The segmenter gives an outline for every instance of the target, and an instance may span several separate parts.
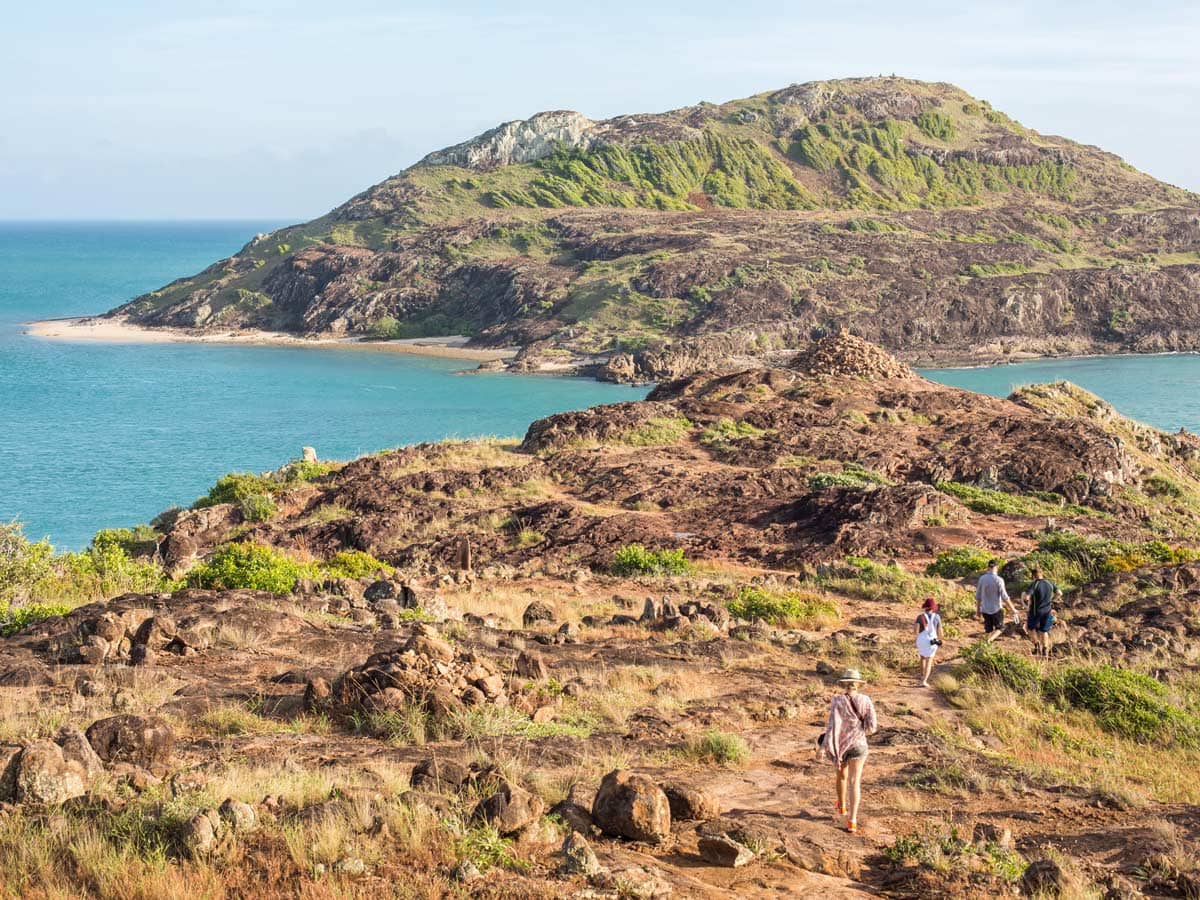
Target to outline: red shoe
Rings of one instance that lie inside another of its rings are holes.
[[[856,821],[851,820],[847,822],[846,829],[847,833],[852,834],[856,834],[858,830]]]

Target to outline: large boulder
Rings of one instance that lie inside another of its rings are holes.
[[[716,797],[709,792],[678,783],[663,784],[663,790],[668,799],[671,816],[674,821],[707,821],[719,817],[721,813],[720,804]]]
[[[500,834],[506,836],[514,834],[539,820],[545,808],[542,800],[519,786],[502,784],[496,792],[479,803],[473,814],[474,819],[485,822],[495,827]]]
[[[164,719],[154,716],[118,715],[94,722],[86,731],[87,740],[100,758],[106,762],[126,762],[147,768],[168,761],[174,746],[175,736],[169,724]]]
[[[61,747],[51,741],[40,741],[25,746],[16,762],[14,785],[14,799],[19,801],[46,804],[60,804],[85,794],[91,779],[83,765],[72,759],[67,759]]]
[[[655,844],[662,843],[670,834],[671,816],[668,798],[653,780],[646,776],[622,770],[614,770],[604,777],[594,799],[592,810],[592,821],[607,835]]]

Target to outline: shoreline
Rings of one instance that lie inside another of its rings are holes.
[[[119,319],[108,319],[96,316],[85,316],[30,321],[23,324],[23,334],[40,339],[82,343],[145,344],[172,343],[198,343],[261,346],[285,346],[321,349],[339,349],[384,352],[485,362],[512,358],[518,351],[513,348],[469,348],[465,346],[468,338],[461,336],[401,339],[386,341],[371,341],[350,337],[304,337],[282,332],[255,330],[238,330],[199,333],[177,328],[150,328]]]

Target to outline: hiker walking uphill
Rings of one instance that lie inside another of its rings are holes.
[[[1005,622],[1004,605],[1011,611],[1015,622],[1019,620],[1018,612],[1007,591],[1004,579],[996,572],[1000,562],[993,558],[989,563],[986,572],[978,579],[976,587],[976,610],[983,620],[985,634],[988,641],[995,641],[1003,632]]]
[[[934,659],[938,648],[942,643],[942,621],[938,611],[938,603],[932,598],[926,598],[922,605],[922,612],[915,621],[916,643],[921,665],[921,687],[929,687],[928,681],[932,672]]]
[[[1031,573],[1034,580],[1023,595],[1028,601],[1028,609],[1026,623],[1026,629],[1033,643],[1033,651],[1035,655],[1049,656],[1051,644],[1049,634],[1056,620],[1052,610],[1053,601],[1062,597],[1061,591],[1051,582],[1044,578],[1040,567],[1034,567]]]
[[[831,701],[826,730],[819,740],[823,751],[836,765],[837,815],[846,817],[846,831],[853,834],[857,832],[857,821],[861,795],[861,779],[868,752],[867,736],[878,731],[877,717],[871,698],[859,691],[864,679],[858,669],[846,669],[837,682],[845,687],[844,692],[834,696]]]

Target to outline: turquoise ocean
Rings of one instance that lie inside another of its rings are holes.
[[[352,350],[233,345],[68,343],[25,336],[21,325],[31,320],[98,313],[234,252],[252,236],[282,222],[179,223],[0,223],[0,522],[19,518],[31,538],[49,537],[61,549],[83,548],[98,528],[142,523],[171,504],[189,505],[224,471],[273,469],[312,444],[324,458],[346,459],[383,448],[448,437],[521,435],[530,421],[553,412],[643,397],[646,390],[579,379],[501,375],[460,375],[471,362]],[[1166,429],[1200,429],[1200,356],[1183,355],[1047,361],[982,369],[933,370],[923,373],[942,382],[1001,396],[1023,384],[1068,379],[1100,395],[1124,413]]]
[[[31,320],[98,313],[234,252],[255,234],[284,224],[276,222],[206,222],[192,223],[0,223],[0,521],[20,519],[29,538],[48,537],[60,549],[81,549],[100,527],[137,525],[172,504],[188,505],[225,471],[274,469],[311,444],[323,458],[346,459],[383,448],[448,437],[523,435],[530,421],[554,412],[643,397],[647,390],[586,380],[498,374],[459,375],[476,363],[370,351],[237,345],[68,343],[24,335],[22,324]]]

